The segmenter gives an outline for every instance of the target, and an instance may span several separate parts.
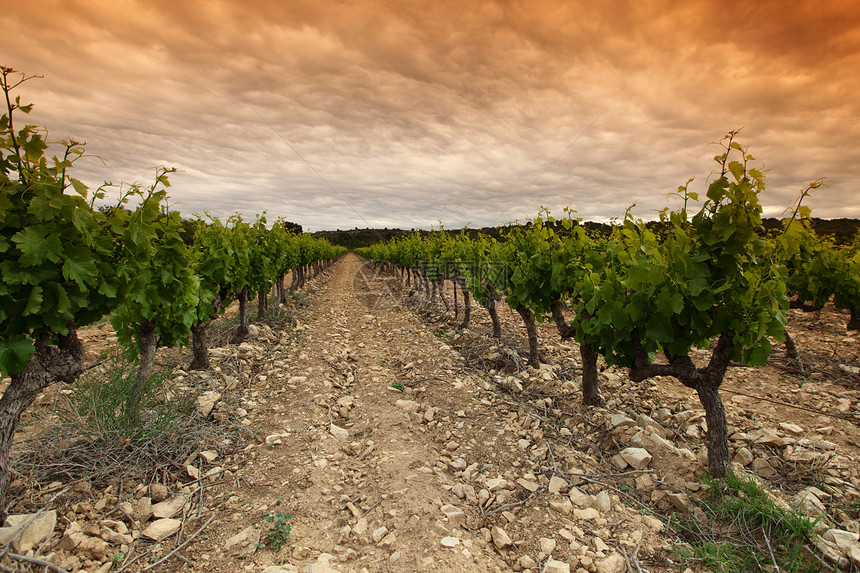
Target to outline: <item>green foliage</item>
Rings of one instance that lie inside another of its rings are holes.
[[[126,346],[138,348],[141,322],[154,322],[160,345],[173,346],[186,342],[192,325],[196,322],[199,299],[199,277],[194,274],[192,266],[192,252],[181,238],[179,213],[168,211],[165,187],[169,186],[168,175],[173,170],[157,169],[155,181],[146,191],[135,185],[130,186],[123,196],[123,201],[132,196],[141,196],[141,204],[131,214],[123,210],[114,211],[122,218],[122,233],[116,236],[117,248],[122,254],[117,272],[124,297],[123,303],[113,315],[112,322],[121,343]]]
[[[722,481],[707,477],[704,481],[706,487],[702,502],[707,521],[703,522],[694,518],[684,519],[675,524],[688,544],[677,549],[678,555],[687,562],[698,561],[713,571],[721,572],[771,571],[776,565],[780,571],[803,573],[820,571],[823,564],[818,556],[811,554],[811,539],[814,534],[815,521],[781,506],[752,477],[741,477],[729,472]]]
[[[63,422],[74,429],[76,434],[83,435],[95,442],[111,443],[117,441],[137,442],[151,439],[171,432],[178,428],[192,411],[194,399],[168,397],[162,387],[169,376],[169,371],[157,371],[149,380],[143,391],[141,398],[131,409],[127,398],[135,380],[136,364],[126,354],[115,348],[103,365],[82,375],[65,398],[65,405],[57,411]]]
[[[291,526],[289,520],[293,517],[293,513],[282,513],[279,509],[272,512],[266,513],[263,517],[264,521],[272,525],[263,539],[262,544],[275,550],[279,551],[284,544],[288,543],[291,530]],[[275,505],[281,505],[279,499]]]
[[[113,247],[110,235],[105,232],[105,215],[93,209],[92,201],[105,195],[101,188],[90,195],[85,185],[68,175],[73,163],[84,154],[83,144],[70,139],[59,142],[57,152],[51,156],[46,131],[34,125],[15,126],[15,113],[30,113],[33,104],[24,105],[10,92],[29,78],[9,68],[1,67],[0,84],[6,100],[6,112],[0,119],[0,295],[0,372],[4,375],[23,372],[35,349],[35,342],[45,336],[49,341],[68,333],[69,325],[85,326],[99,319],[117,304],[117,286],[113,279]]]

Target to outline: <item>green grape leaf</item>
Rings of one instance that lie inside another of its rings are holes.
[[[14,234],[11,238],[23,255],[19,259],[21,265],[31,267],[39,266],[46,261],[59,262],[62,247],[58,236],[49,234],[48,228],[44,225],[29,226]]]
[[[91,251],[82,245],[76,245],[64,252],[63,276],[68,280],[72,280],[82,287],[86,287],[87,284],[98,276],[98,270],[94,262]]]
[[[16,335],[6,339],[0,338],[0,372],[9,375],[22,372],[27,369],[28,361],[35,352],[35,348],[33,343],[30,339],[23,335]]]
[[[86,199],[88,192],[88,187],[83,183],[77,179],[73,178],[70,178],[70,181],[75,191],[82,197]]]
[[[746,364],[757,366],[765,364],[770,354],[771,344],[767,338],[762,338],[753,346],[745,350],[743,359]]]
[[[43,302],[42,289],[40,286],[36,285],[32,289],[22,312],[22,316],[33,314],[37,314],[40,312],[42,303]]]

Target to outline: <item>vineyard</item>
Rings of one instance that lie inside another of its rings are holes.
[[[20,121],[32,109],[12,94],[27,77],[2,68],[6,112],[0,121],[0,326],[0,497],[2,570],[100,571],[582,571],[588,573],[773,570],[811,571],[860,569],[860,337],[860,236],[845,244],[814,234],[807,202],[824,182],[809,183],[789,209],[778,233],[764,230],[759,199],[767,181],[733,131],[721,140],[715,170],[701,198],[688,180],[655,225],[627,216],[606,232],[588,231],[572,210],[559,219],[546,212],[497,239],[438,231],[385,241],[352,253],[264,216],[185,219],[169,203],[170,169],[157,169],[152,183],[88,188],[71,173],[86,150],[74,139],[50,145],[45,130]],[[735,501],[752,513],[724,515]]]

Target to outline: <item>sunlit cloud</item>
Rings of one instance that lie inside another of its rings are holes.
[[[39,11],[19,2],[0,13],[4,35],[4,64],[45,77],[22,86],[22,99],[37,103],[31,120],[50,129],[54,139],[71,135],[88,141],[89,152],[106,160],[84,159],[76,168],[80,177],[94,186],[105,180],[149,182],[157,165],[175,166],[170,196],[183,214],[203,213],[281,216],[313,230],[360,227],[482,226],[531,217],[544,205],[556,212],[570,205],[585,219],[602,220],[621,216],[634,203],[636,216],[649,217],[672,201],[667,195],[692,176],[700,189],[705,187],[717,149],[708,145],[732,129],[744,127],[739,138],[769,171],[769,186],[762,200],[767,215],[778,216],[808,182],[826,176],[831,186],[812,199],[813,212],[820,217],[860,217],[860,73],[860,8],[848,2],[774,4],[706,1],[648,3],[535,1],[399,3],[233,2],[61,2],[41,1]]]

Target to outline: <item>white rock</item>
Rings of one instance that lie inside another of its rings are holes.
[[[848,531],[836,529],[829,529],[824,533],[823,538],[836,544],[843,552],[847,554],[850,547],[856,544],[860,538],[859,534]]]
[[[153,521],[142,533],[142,535],[156,541],[160,541],[172,535],[178,531],[181,526],[182,522],[180,519],[174,519],[166,518]]]
[[[667,433],[665,429],[655,420],[649,416],[643,414],[639,414],[636,418],[636,425],[644,429],[652,428],[654,432],[658,433],[662,437],[666,437]]]
[[[588,494],[575,487],[570,490],[568,496],[573,504],[581,508],[586,508],[592,506],[594,502],[594,498]]]
[[[552,500],[549,501],[550,508],[563,514],[568,515],[573,512],[573,506],[569,498],[564,498]]]
[[[763,477],[770,477],[774,476],[777,472],[772,466],[767,459],[763,458],[755,458],[750,465],[750,468],[760,476]]]
[[[692,513],[693,505],[687,494],[683,493],[670,493],[665,496],[673,505],[677,510],[683,513]]]
[[[513,542],[505,530],[498,526],[494,526],[491,531],[491,534],[494,545],[499,549],[503,549],[511,546]]]
[[[656,448],[672,452],[676,449],[675,445],[671,442],[662,437],[655,432],[648,436],[649,440]]]
[[[616,552],[614,552],[606,558],[596,561],[597,573],[624,573],[627,567],[627,563],[623,556]]]
[[[349,431],[332,423],[331,422],[329,431],[334,437],[340,440],[345,440],[349,438]]]
[[[459,508],[455,506],[450,504],[446,504],[440,508],[447,518],[450,524],[457,524],[465,519],[465,515],[463,511]]]
[[[156,518],[169,518],[174,516],[182,510],[188,500],[187,496],[182,495],[153,505],[152,508],[152,515]]]
[[[520,486],[532,493],[536,492],[540,488],[540,484],[536,482],[528,480],[524,478],[521,478],[516,481]]]
[[[796,435],[800,435],[804,433],[804,429],[800,426],[796,424],[790,423],[781,422],[779,424],[780,428],[789,433]]]
[[[453,548],[460,544],[460,539],[456,537],[452,536],[445,536],[440,541],[441,546],[448,548]]]
[[[393,546],[396,542],[396,536],[394,532],[391,532],[386,535],[377,543],[377,547],[389,547]]]
[[[624,415],[620,414],[616,414],[610,417],[610,426],[613,428],[619,428],[632,426],[636,425],[634,420]]]
[[[761,428],[749,434],[748,438],[750,442],[765,445],[771,445],[779,448],[788,444],[790,441],[777,435],[775,431],[765,428]],[[791,440],[792,443],[795,440]]]
[[[645,469],[649,464],[653,457],[645,449],[629,447],[620,452],[621,457],[632,467],[637,470]]]
[[[817,496],[807,488],[797,493],[792,499],[793,502],[803,508],[805,511],[814,516],[824,515],[826,512],[826,508]]]
[[[540,537],[539,540],[540,551],[547,555],[552,554],[555,550],[557,544],[555,539]]]
[[[51,536],[57,524],[57,514],[55,510],[43,512],[28,525],[17,539],[13,541],[13,547],[17,553],[25,553],[40,544]],[[6,527],[0,528],[0,543],[5,544],[12,540],[16,536],[26,522],[32,518],[34,514],[19,514],[15,515],[8,515],[5,522]]]
[[[551,558],[544,566],[543,571],[546,573],[570,573],[570,566],[568,563],[556,560]]]
[[[643,522],[654,532],[659,532],[663,530],[664,526],[663,522],[659,519],[652,516],[647,515],[643,515],[642,518]]]
[[[508,482],[500,477],[496,478],[487,479],[485,483],[486,488],[490,492],[494,492],[503,489],[507,489]]]
[[[351,530],[358,536],[364,535],[368,528],[368,523],[366,518],[362,516],[356,523]]]
[[[221,398],[221,394],[213,391],[207,391],[200,394],[195,401],[195,407],[196,411],[200,416],[205,418],[210,414],[215,405]]]
[[[224,544],[223,548],[228,551],[236,547],[246,547],[257,544],[260,539],[260,532],[253,526],[249,526],[237,534],[229,538]]]
[[[341,572],[332,565],[331,561],[337,559],[333,555],[326,553],[321,553],[316,562],[305,567],[304,569],[305,573],[339,573]]]
[[[420,410],[420,403],[410,400],[405,400],[399,399],[395,401],[395,405],[404,410],[408,412],[416,412]]]
[[[738,448],[732,461],[739,464],[744,467],[749,465],[753,461],[754,457],[750,450],[745,447]]]
[[[611,509],[611,499],[609,494],[607,491],[603,490],[596,495],[595,500],[595,504],[597,509],[602,513],[608,513]]]
[[[558,476],[553,475],[550,480],[548,485],[548,489],[549,493],[553,494],[557,494],[563,492],[568,486],[568,482],[564,479]]]
[[[381,526],[372,532],[371,537],[375,543],[380,542],[386,535],[389,531],[387,527]]]
[[[574,516],[580,519],[587,520],[592,520],[600,517],[600,513],[597,509],[589,507],[584,509],[574,509]]]

